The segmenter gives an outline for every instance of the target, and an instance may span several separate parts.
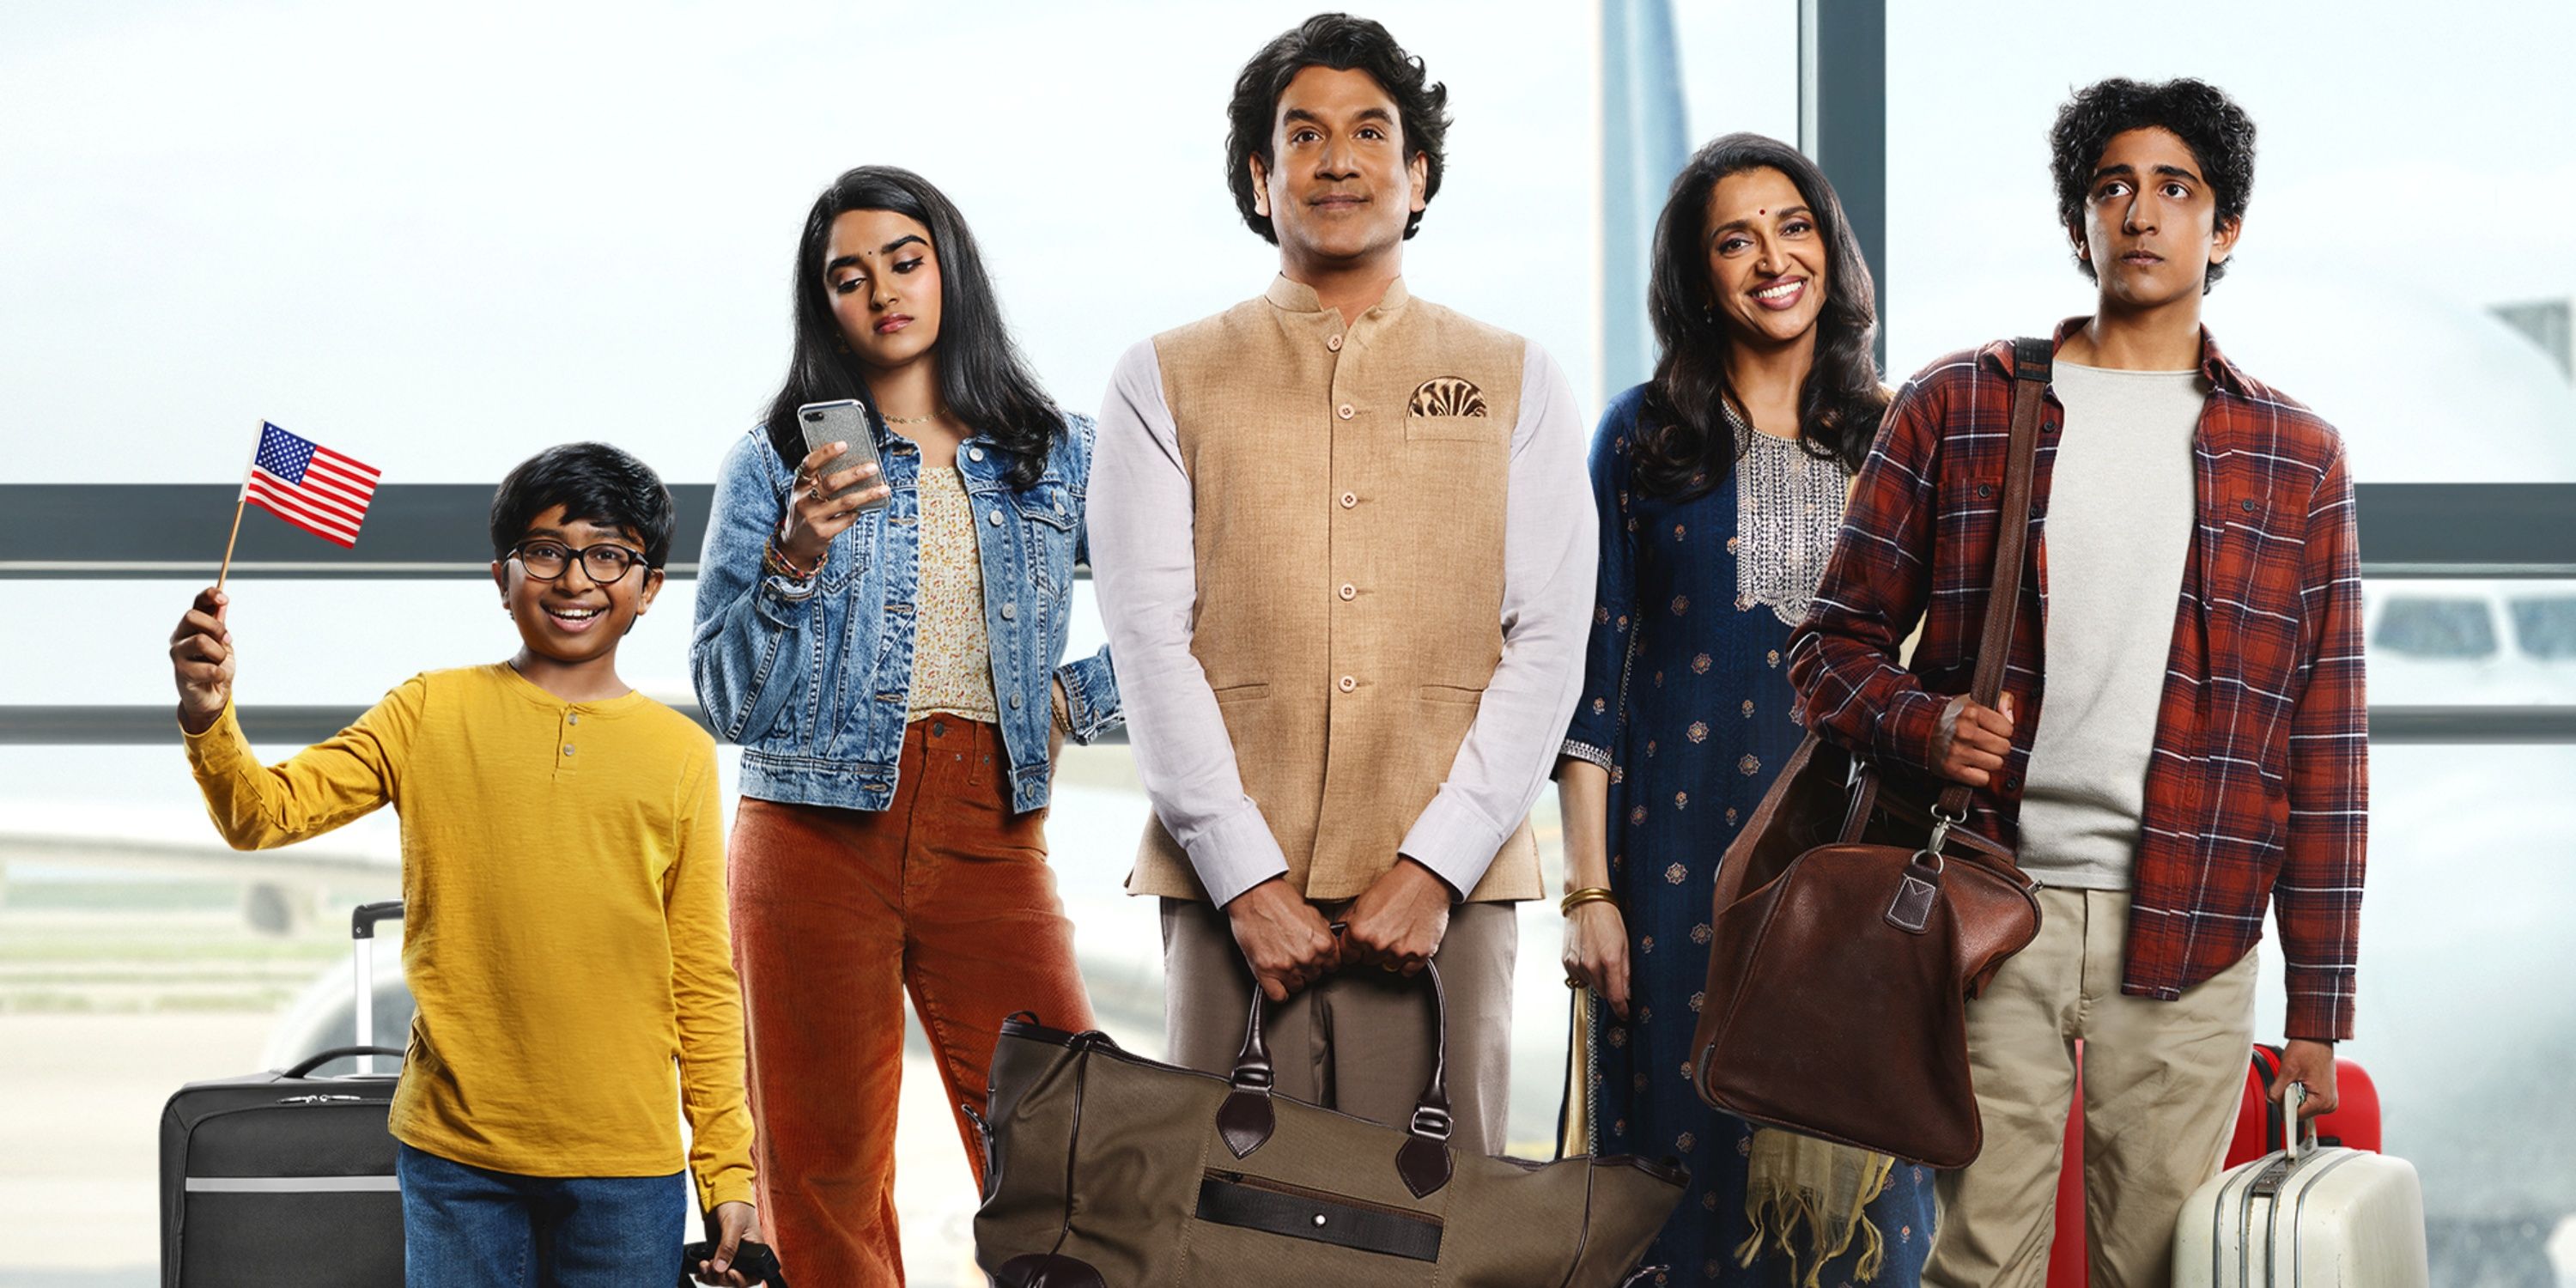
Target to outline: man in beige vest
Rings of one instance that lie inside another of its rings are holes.
[[[1447,991],[1447,1084],[1455,1141],[1496,1154],[1504,1147],[1515,901],[1541,895],[1539,856],[1526,821],[1576,697],[1597,546],[1580,418],[1555,363],[1528,341],[1410,296],[1400,276],[1402,251],[1441,181],[1446,92],[1376,22],[1324,14],[1270,43],[1242,72],[1231,112],[1232,187],[1246,223],[1280,248],[1280,274],[1260,297],[1137,346],[1120,362],[1101,418],[1089,510],[1091,552],[1139,770],[1156,812],[1127,888],[1161,898],[1172,1059],[1220,1073],[1233,1066],[1256,985],[1274,1002],[1269,1041],[1280,1092],[1382,1122],[1408,1123],[1432,1069],[1437,1042],[1420,969],[1436,960]]]

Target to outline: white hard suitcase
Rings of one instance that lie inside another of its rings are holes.
[[[2181,1288],[2426,1288],[2429,1272],[2421,1189],[2415,1169],[2407,1161],[2374,1152],[2315,1145],[2311,1130],[2307,1144],[2292,1138],[2289,1148],[2232,1168],[2199,1189],[2185,1204],[2174,1238],[2174,1284]],[[2285,1110],[2294,1117],[2305,1088],[2293,1083]]]

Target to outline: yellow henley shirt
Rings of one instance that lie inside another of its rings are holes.
[[[229,705],[208,732],[186,738],[190,762],[216,825],[234,849],[273,848],[326,832],[390,802],[400,814],[406,979],[418,1006],[389,1123],[397,1139],[443,1158],[496,1171],[546,1177],[668,1175],[682,1157],[675,1103],[692,1128],[687,1160],[702,1207],[754,1198],[741,1005],[729,947],[719,790],[712,739],[684,716],[636,692],[606,702],[566,703],[502,664],[415,675],[341,733],[273,767],[259,764]]]

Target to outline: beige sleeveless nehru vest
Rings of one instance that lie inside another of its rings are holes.
[[[1447,777],[1500,656],[1507,482],[1524,367],[1523,339],[1407,295],[1401,282],[1350,327],[1303,285],[1277,278],[1267,295],[1153,341],[1194,502],[1197,600],[1192,649],[1215,693],[1245,786],[1285,853],[1289,882],[1318,903],[1356,897],[1395,863],[1400,842]],[[1149,825],[1129,888],[1138,893],[1205,899],[1183,850],[1157,821]],[[1537,846],[1524,818],[1469,897],[1481,901],[1523,900],[1542,894]]]

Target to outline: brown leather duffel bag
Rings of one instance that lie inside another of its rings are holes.
[[[1963,828],[1971,789],[1952,783],[1929,809],[1901,800],[1869,763],[1810,733],[1721,861],[1716,881],[1709,974],[1693,1042],[1695,1086],[1708,1103],[1746,1119],[1946,1169],[1975,1159],[1983,1139],[1966,1054],[1964,1003],[2039,930],[2036,884],[2014,868],[2012,852]],[[1995,707],[2008,656],[2026,549],[2039,411],[2052,357],[2048,341],[2016,341],[2014,398],[1994,568],[1970,693],[1979,705]]]
[[[1629,1158],[1572,1157],[1545,1164],[1485,1156],[1452,1147],[1442,1055],[1406,1128],[1387,1127],[1274,1094],[1262,1024],[1264,999],[1255,989],[1245,1045],[1230,1078],[1161,1064],[1124,1051],[1100,1032],[1066,1033],[1017,1015],[1004,1024],[991,1068],[985,1197],[975,1224],[978,1262],[998,1288],[1290,1288],[1429,1288],[1610,1288],[1621,1283],[1681,1197],[1682,1173]],[[1438,1002],[1437,969],[1424,972]]]

